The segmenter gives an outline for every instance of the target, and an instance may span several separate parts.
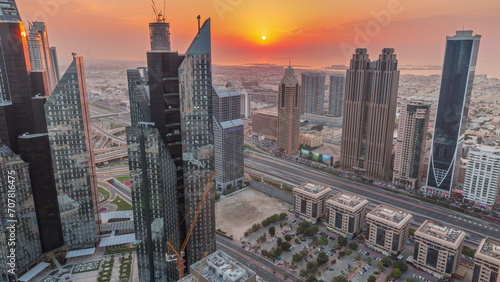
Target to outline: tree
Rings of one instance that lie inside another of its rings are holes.
[[[311,227],[307,227],[304,231],[304,235],[308,237],[312,236],[318,232],[319,231],[319,227],[317,226],[309,226]]]
[[[318,281],[314,276],[310,276],[306,281],[307,282],[317,282]]]
[[[379,272],[383,272],[385,269],[385,267],[381,261],[380,261],[378,262],[377,263],[377,268],[381,271]]]
[[[329,241],[328,240],[325,236],[323,236],[319,239],[319,243],[322,245],[326,245],[324,246],[328,245]]]
[[[344,276],[340,275],[335,277],[332,279],[332,282],[348,282],[348,281]]]
[[[293,237],[289,234],[286,234],[284,237],[286,241],[290,241],[292,238]]]
[[[393,263],[393,267],[398,269],[403,273],[407,271],[408,269],[408,268],[407,264],[402,261],[401,261],[398,260]]]
[[[366,259],[365,259],[368,264],[371,265],[372,259],[371,257],[366,257]]]
[[[312,273],[316,272],[319,265],[318,264],[316,261],[312,261],[308,262],[308,263],[306,267],[307,272]]]
[[[318,265],[321,265],[327,262],[328,262],[329,258],[327,254],[324,252],[320,252],[317,257],[316,262],[317,260]]]
[[[303,257],[301,253],[297,253],[292,256],[292,261],[294,262],[298,262],[302,261]]]
[[[270,223],[268,219],[265,219],[261,222],[262,226],[267,227]]]
[[[348,241],[347,240],[346,238],[340,235],[338,238],[338,243],[343,246],[346,246]]]
[[[386,257],[382,258],[381,262],[385,265],[390,266],[392,265],[392,261],[389,257]]]
[[[358,244],[356,242],[353,242],[349,243],[349,248],[353,250],[357,250],[358,248]]]
[[[352,253],[351,249],[347,249],[349,248],[345,249],[346,256],[347,255],[351,255]]]
[[[402,274],[401,272],[402,271],[397,268],[393,268],[391,272],[391,276],[395,278],[400,278]]]
[[[297,235],[300,234],[302,234],[305,230],[307,228],[310,226],[310,223],[306,221],[304,221],[300,223],[297,229]]]
[[[291,245],[287,242],[283,242],[281,245],[281,249],[284,251],[288,251],[290,249]]]
[[[287,214],[283,212],[283,214],[282,212],[279,216],[279,219],[282,220],[286,218],[287,216]]]
[[[419,282],[419,280],[415,278],[408,278],[407,277],[406,282]]]
[[[297,238],[294,240],[297,245],[299,242],[299,240]],[[286,235],[285,238],[286,240]]]
[[[274,256],[278,257],[279,256],[282,254],[282,249],[280,248],[276,248],[276,250],[274,252]]]
[[[477,144],[482,144],[483,140],[483,139],[480,135],[479,138],[478,136],[476,140]]]
[[[345,256],[347,254],[343,251],[342,251],[340,252],[339,253],[339,258],[341,258]]]
[[[280,237],[278,237],[277,242],[277,246],[280,247],[283,242],[283,239]]]
[[[376,282],[377,279],[376,276],[372,275],[370,275],[367,280],[367,282]]]
[[[360,259],[361,261],[361,254],[359,253],[357,253],[355,257],[355,260],[359,261]]]
[[[289,277],[289,273],[288,272],[284,272],[283,277],[284,280],[286,281],[288,278]]]
[[[273,236],[275,235],[275,231],[276,231],[274,226],[270,226],[272,227],[269,227],[269,233],[272,237]]]
[[[340,247],[338,243],[337,244],[336,242],[332,244],[332,246],[334,249],[338,249]]]

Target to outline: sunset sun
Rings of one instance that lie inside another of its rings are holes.
[[[267,38],[264,34],[261,38],[262,40],[266,40]]]

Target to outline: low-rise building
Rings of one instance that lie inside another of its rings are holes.
[[[431,220],[427,220],[415,231],[414,265],[418,268],[429,273],[438,278],[452,277],[459,263],[462,245],[466,235],[464,231],[452,228]]]
[[[365,225],[366,209],[369,202],[364,198],[345,192],[341,192],[326,201],[326,207],[328,215],[326,224],[327,228],[333,232],[343,235],[352,236],[360,232]]]
[[[205,258],[189,266],[191,274],[178,281],[181,282],[211,282],[220,281],[243,282],[252,282],[256,281],[257,277],[256,273],[227,254],[220,250],[216,251]]]
[[[489,238],[484,238],[481,242],[474,256],[474,269],[472,281],[483,282],[500,282],[499,270],[500,268],[500,241],[496,241]]]
[[[303,218],[313,223],[316,223],[318,219],[325,213],[325,202],[330,195],[332,189],[326,186],[312,182],[308,181],[299,185],[293,189],[293,193],[295,202],[295,212]]]
[[[320,146],[323,144],[322,140],[322,136],[319,134],[312,133],[308,133],[302,132],[299,137],[299,144],[303,146],[307,146],[311,148],[315,148]]]
[[[277,108],[266,108],[268,109],[263,109],[252,112],[252,132],[255,134],[259,134],[263,135],[266,139],[276,140],[278,135],[278,121]]]
[[[381,204],[368,213],[366,217],[366,221],[369,229],[368,238],[368,245],[387,256],[390,255],[397,255],[405,248],[409,233],[409,225],[413,216],[407,212],[395,208],[387,205]]]

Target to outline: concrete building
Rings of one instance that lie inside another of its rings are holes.
[[[413,216],[407,212],[398,209],[387,205],[381,204],[373,209],[371,212],[366,215],[366,222],[369,230],[367,244],[376,250],[387,256],[391,255],[396,256],[404,250],[409,234],[409,226]]]
[[[65,245],[76,247],[96,244],[99,225],[99,217],[97,207],[97,188],[90,122],[90,117],[84,69],[83,57],[75,57],[44,106],[47,123],[48,136],[55,178],[63,236]]]
[[[220,193],[234,187],[242,187],[244,180],[244,126],[243,122],[240,118],[240,93],[230,81],[225,87],[214,87],[213,96],[214,137],[215,155],[215,169],[217,172],[215,178],[216,188]]]
[[[140,281],[172,281],[178,278],[177,264],[172,261],[167,261],[165,254],[172,252],[165,243],[169,241],[176,249],[180,249],[180,242],[177,193],[177,180],[175,164],[156,128],[152,127],[152,123],[140,123],[136,126],[127,128],[127,138],[130,172],[132,183],[132,199],[134,219],[135,234],[137,242],[137,259]]]
[[[308,113],[318,115],[323,115],[324,111],[325,79],[326,76],[325,73],[313,72],[305,72],[301,74],[302,94],[302,99],[301,114]]]
[[[345,192],[340,192],[326,201],[326,207],[328,215],[327,220],[325,224],[330,231],[347,236],[352,236],[359,233],[365,225],[366,217],[366,209],[369,203],[367,199]]]
[[[251,117],[251,94],[244,90],[240,91],[240,102],[241,114],[241,118],[246,119],[250,119]]]
[[[350,63],[350,67],[347,71],[343,112],[343,124],[340,166],[343,170],[374,179],[385,180],[392,180],[392,158],[393,142],[399,74],[397,68],[398,62],[393,48],[384,48],[378,60],[371,62],[366,49],[362,48],[357,48]]]
[[[422,173],[426,149],[426,135],[428,130],[428,126],[430,109],[430,104],[415,102],[411,102],[401,106],[395,155],[394,162],[393,183],[403,186],[409,189],[418,189],[419,180]]]
[[[300,122],[301,98],[301,91],[299,83],[294,73],[294,69],[290,66],[285,69],[285,75],[282,79],[279,85],[278,102],[278,133],[277,148],[286,154],[291,155],[297,153],[299,148]]]
[[[265,109],[257,110],[252,112],[252,132],[255,134],[259,134],[263,135],[267,139],[276,140],[278,136],[278,116],[276,108],[269,108]]]
[[[328,113],[335,117],[342,117],[342,110],[344,97],[345,87],[345,76],[337,75],[330,75],[329,98],[329,109]]]
[[[464,231],[452,228],[431,220],[425,220],[416,231],[414,235],[415,239],[415,245],[413,258],[414,264],[417,268],[427,272],[438,278],[452,277],[459,263],[463,242],[466,235]]]
[[[300,135],[299,140],[299,144],[302,146],[309,146],[307,147],[313,148],[321,146],[323,144],[322,139],[323,139],[321,134],[318,134],[301,132]]]
[[[306,113],[301,116],[303,120],[307,120],[311,122],[321,123],[328,126],[337,127],[342,127],[343,122],[343,118],[341,117],[336,117],[329,115],[317,115]]]
[[[469,150],[467,167],[464,184],[463,194],[465,199],[487,208],[494,206],[499,195],[500,183],[500,148],[493,147],[482,145],[478,145]]]
[[[473,31],[469,30],[456,31],[456,36],[447,36],[444,62],[437,108],[436,113],[427,180],[425,192],[444,197],[451,197],[451,188],[456,188],[462,148],[463,138],[465,133],[470,99],[473,85],[480,40],[481,35],[473,35]]]
[[[214,282],[218,281],[245,282],[253,282],[257,280],[257,276],[255,272],[239,262],[221,250],[217,250],[217,251],[209,255],[205,258],[191,265],[190,270],[191,274],[178,281],[181,282]]]
[[[323,216],[326,211],[325,208],[325,202],[331,195],[332,189],[328,187],[314,182],[309,181],[303,183],[299,185],[293,189],[293,193],[295,202],[294,211],[298,214],[303,218],[315,224],[321,216]]]
[[[0,141],[0,196],[0,216],[3,221],[0,225],[0,281],[16,281],[20,274],[27,271],[31,267],[42,254],[38,229],[36,222],[37,220],[29,173],[29,164],[25,162],[4,144]],[[13,237],[15,240],[8,240]]]
[[[151,114],[150,103],[149,88],[146,77],[147,73],[146,68],[137,68],[139,69],[135,69],[127,70],[127,77],[129,93],[130,107],[131,122],[131,126],[138,126],[138,122],[144,122],[151,121]],[[141,74],[141,69],[145,72]]]
[[[483,282],[500,282],[499,269],[500,271],[500,242],[489,238],[484,238],[479,245],[474,256],[474,268],[473,274],[472,281]]]
[[[33,22],[29,24],[28,41],[28,45],[30,56],[31,67],[33,71],[44,71],[46,74],[48,82],[48,87],[49,93],[53,91],[59,80],[59,67],[57,64],[57,59],[55,49],[52,50],[49,44],[48,35],[45,23],[43,22]],[[53,56],[56,56],[54,59]]]
[[[165,22],[164,16],[159,16],[157,21],[149,24],[150,38],[151,50],[154,51],[158,50],[159,51],[169,51],[171,47],[170,38],[170,24]]]

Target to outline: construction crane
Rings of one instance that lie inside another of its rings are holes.
[[[159,11],[154,0],[150,0],[152,1],[152,8],[155,15],[156,22],[165,22],[165,18],[164,16],[166,4],[166,0],[164,0],[164,4],[163,11]]]
[[[215,169],[211,174],[208,180],[205,185],[202,197],[198,205],[194,216],[192,219],[191,224],[187,233],[184,241],[181,247],[180,251],[177,251],[173,245],[168,241],[166,243],[169,248],[175,253],[175,258],[168,259],[172,255],[167,257],[167,261],[177,261],[177,266],[179,274],[179,279],[182,279],[184,277],[185,261],[183,257],[188,243],[197,221],[206,198],[210,191],[212,183],[216,174]],[[207,255],[204,251],[204,260]]]

